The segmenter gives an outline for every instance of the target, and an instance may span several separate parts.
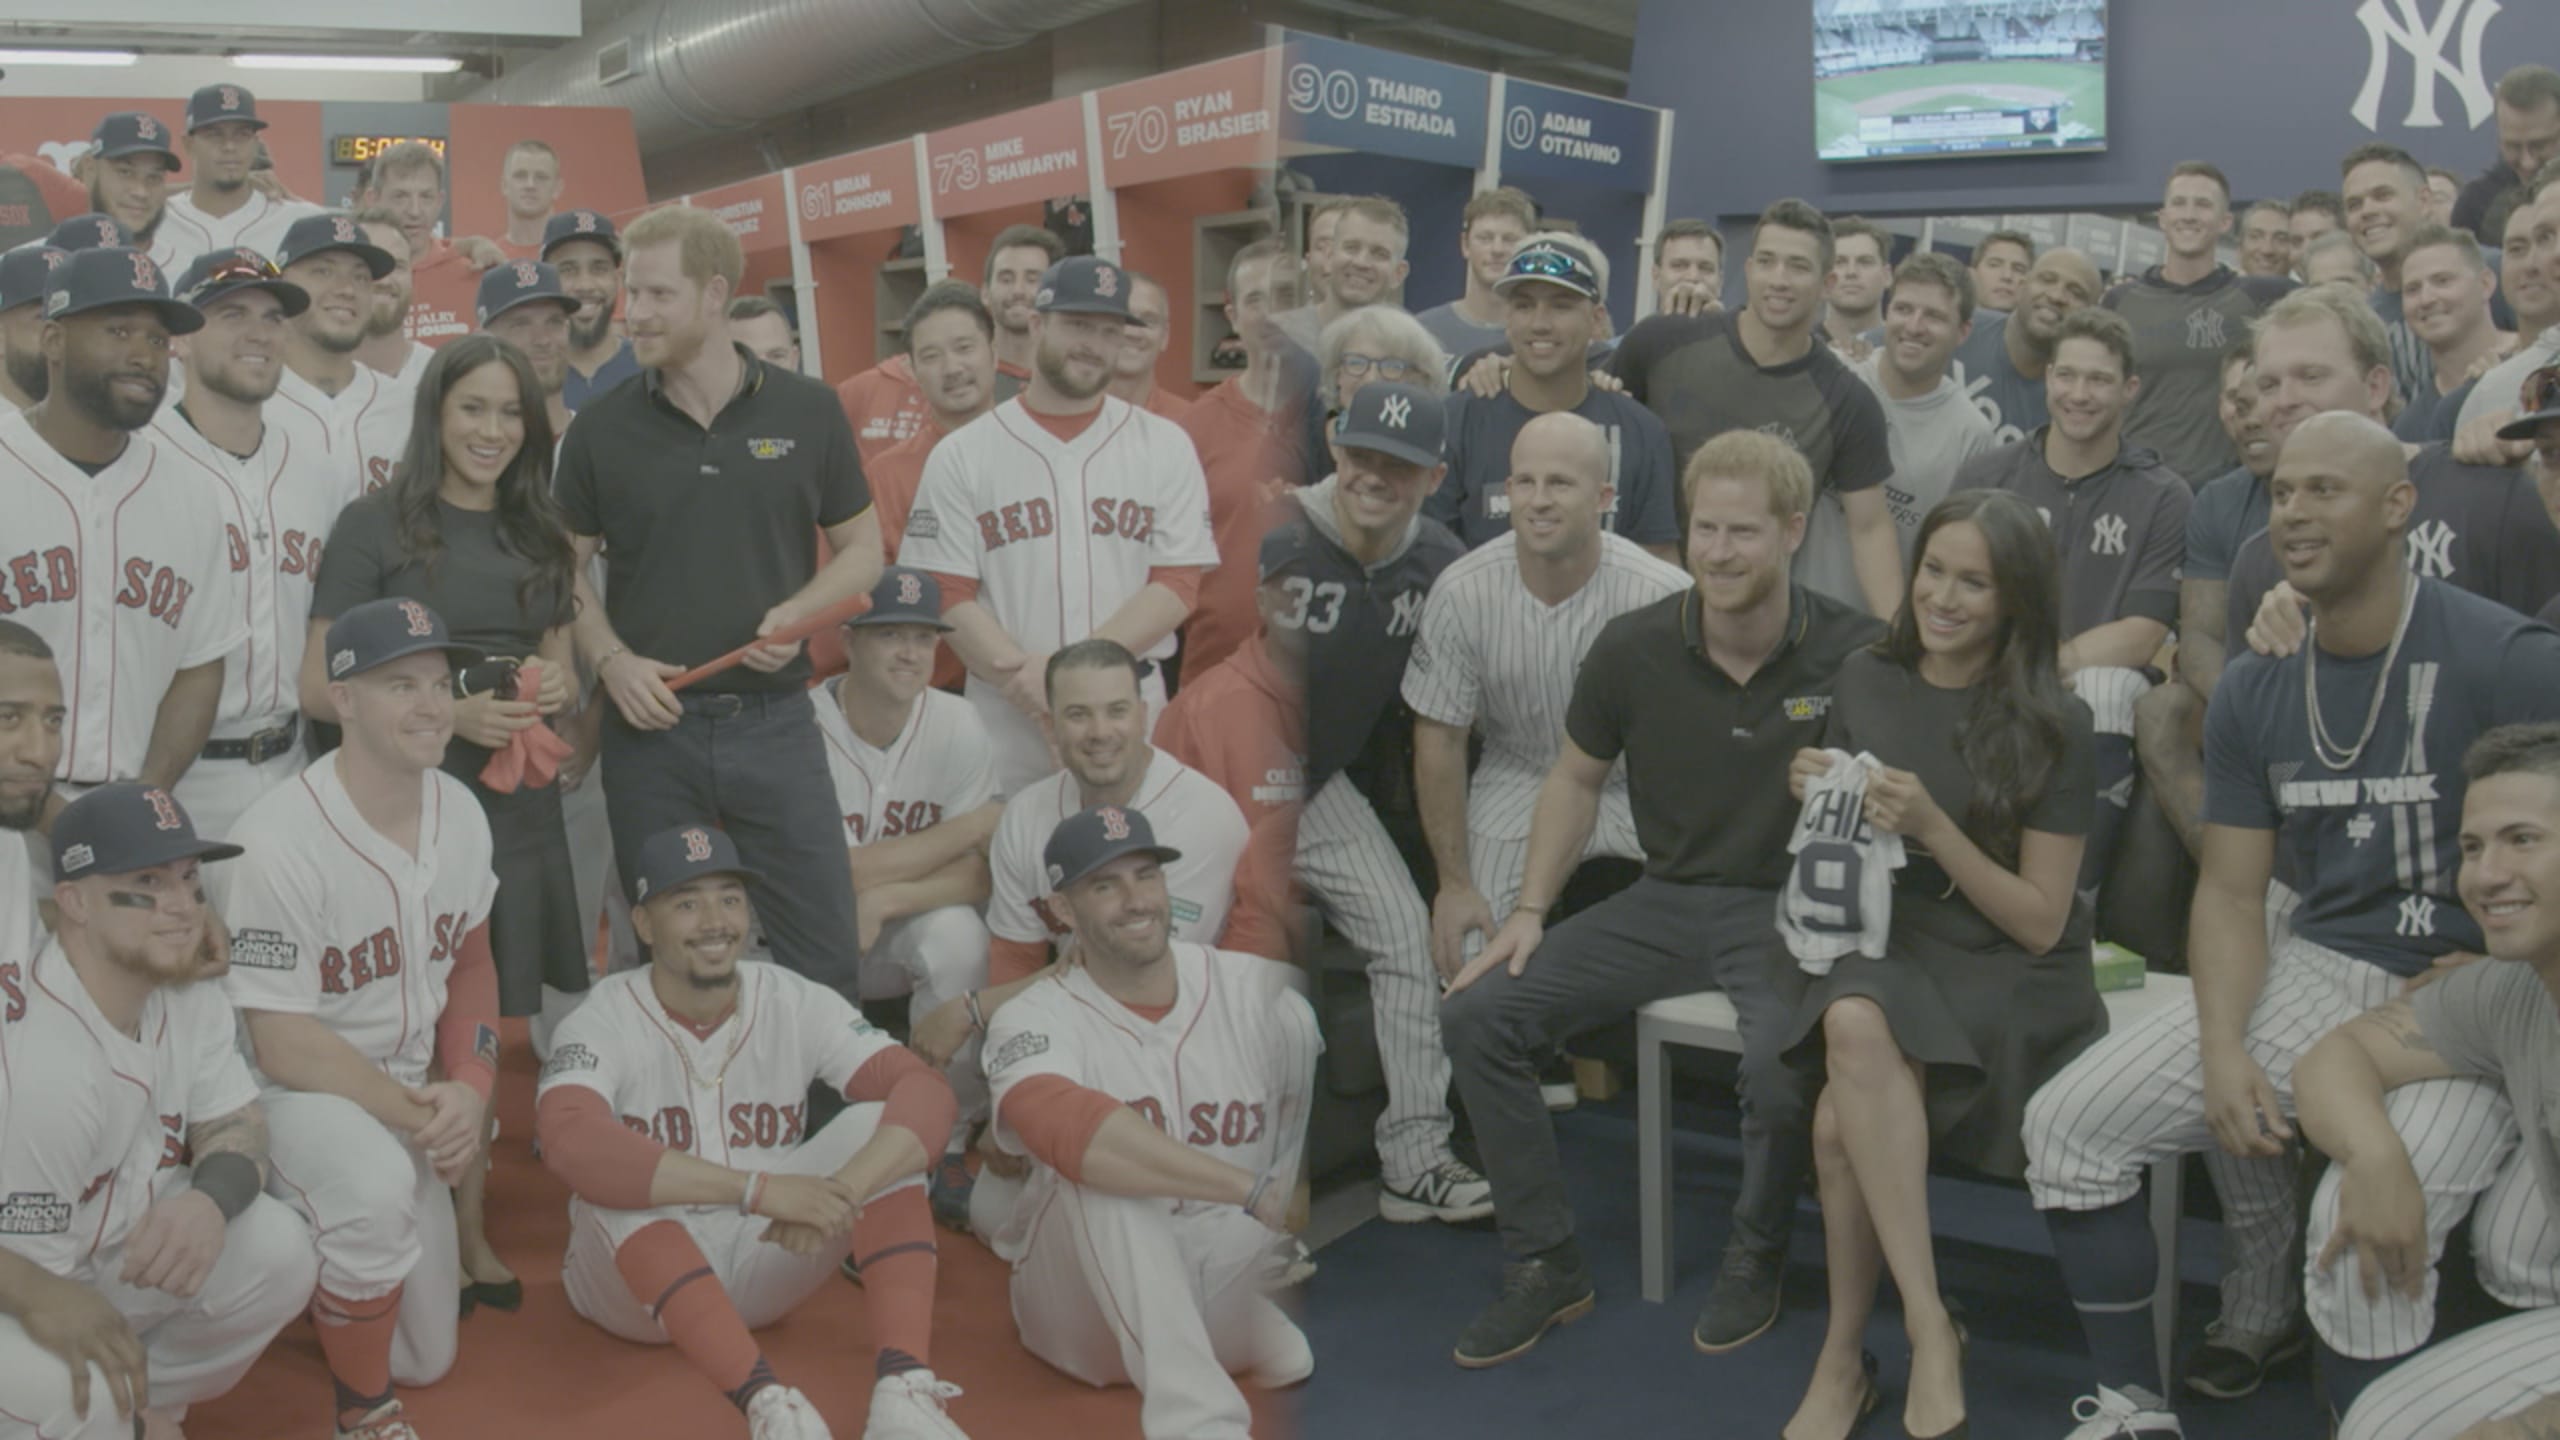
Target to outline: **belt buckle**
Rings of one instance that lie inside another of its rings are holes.
[[[697,702],[706,714],[713,718],[737,718],[744,713],[746,696],[733,692],[714,692],[697,697]]]
[[[247,761],[254,766],[284,755],[291,750],[297,735],[297,728],[292,722],[255,734],[247,739]]]

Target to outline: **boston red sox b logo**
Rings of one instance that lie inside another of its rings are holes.
[[[596,233],[598,229],[598,218],[592,211],[576,211],[574,229],[576,233]]]
[[[241,105],[241,93],[236,87],[224,86],[219,89],[219,108],[225,111],[237,111]]]
[[[183,821],[173,799],[168,792],[158,789],[152,789],[145,792],[144,797],[153,810],[155,828],[162,831],[173,831],[181,828]]]
[[[406,625],[408,635],[414,638],[429,638],[434,634],[435,622],[433,614],[423,605],[414,600],[402,599],[398,603]]]
[[[922,603],[923,593],[921,577],[913,573],[905,573],[898,577],[897,599],[899,603],[906,605],[917,605]]]
[[[539,276],[535,262],[519,261],[514,263],[514,272],[519,288],[530,289],[538,283]]]
[[[1116,842],[1128,839],[1131,833],[1125,812],[1116,807],[1105,807],[1099,813],[1105,840]]]
[[[149,115],[138,115],[136,123],[136,137],[144,141],[152,141],[158,138],[156,123]]]
[[[332,231],[333,242],[339,244],[356,244],[358,239],[354,222],[349,216],[334,217]]]
[[[1096,267],[1095,292],[1100,298],[1114,298],[1118,290],[1118,271],[1107,265]]]
[[[137,252],[133,256],[133,277],[136,288],[148,290],[159,288],[159,275],[152,261],[144,254]]]
[[[101,216],[97,223],[100,246],[113,246],[119,243],[118,226],[112,219]]]
[[[690,862],[701,863],[711,859],[712,851],[707,832],[699,828],[692,828],[683,832],[686,859]]]

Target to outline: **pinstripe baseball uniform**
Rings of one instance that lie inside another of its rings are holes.
[[[2334,733],[2365,714],[2377,683],[2389,687],[2374,730],[2353,764],[2334,767],[2315,753],[2303,674],[2314,649],[2284,659],[2239,655],[2211,699],[2206,726],[2206,822],[2275,833],[2277,850],[2303,885],[2289,935],[2275,942],[2247,1030],[2248,1053],[2290,1110],[2292,1065],[2330,1028],[2392,997],[2400,981],[2448,953],[2481,949],[2480,931],[2455,898],[2461,796],[2457,767],[2468,744],[2493,726],[2551,716],[2560,687],[2560,635],[2440,581],[2418,579],[2404,645],[2388,674],[2379,657],[2319,659],[2320,712]],[[2029,1185],[2039,1209],[2088,1212],[2131,1201],[2145,1165],[2175,1153],[2216,1150],[2205,1112],[2198,1015],[2192,1002],[2171,1007],[2094,1045],[2037,1093],[2025,1117]],[[2292,1305],[2283,1264],[2299,1222],[2292,1160],[2225,1160],[2215,1179],[2245,1181],[2244,1193],[2224,1195],[2231,1270],[2224,1283],[2224,1324],[2259,1334],[2283,1330]],[[2440,1146],[2455,1154],[2469,1127],[2495,1127],[2496,1091],[2476,1080],[2444,1080],[2404,1088],[2394,1106],[2441,1105]]]
[[[2456,1440],[2474,1425],[2493,1417],[2511,1416],[2560,1391],[2560,1307],[2545,1307],[2479,1327],[2414,1357],[2368,1389],[2346,1416],[2338,1440]]]
[[[1452,726],[1475,728],[1484,738],[1483,754],[1469,782],[1467,824],[1471,879],[1498,918],[1517,900],[1537,793],[1559,752],[1576,675],[1594,640],[1609,620],[1689,587],[1689,576],[1618,534],[1602,533],[1599,567],[1575,594],[1552,607],[1530,592],[1521,579],[1515,536],[1504,534],[1452,563],[1433,584],[1402,684],[1403,698],[1418,716]],[[1585,858],[1607,855],[1640,860],[1623,759],[1611,767]]]
[[[2511,1308],[2560,1306],[2560,1222],[2555,1222],[2553,1197],[2560,1196],[2560,1011],[2529,964],[2509,961],[2474,962],[2408,998],[2428,1043],[2454,1073],[2488,1081],[2499,1097],[2494,1125],[2449,1112],[2439,1093],[2404,1101],[2404,1094],[2431,1087],[2402,1087],[2386,1096],[2386,1109],[2426,1188],[2429,1261],[2420,1295],[2413,1300],[2386,1286],[2380,1301],[2365,1299],[2355,1258],[2344,1256],[2325,1275],[2314,1268],[2305,1276],[2307,1308],[2321,1334],[2341,1355],[2377,1360],[2410,1353],[2424,1344],[2433,1330],[2438,1261],[2450,1231],[2468,1213],[2472,1219],[2472,1245],[2484,1289]],[[2343,1172],[2333,1166],[2315,1196],[2306,1243],[2316,1259],[2336,1225]]]

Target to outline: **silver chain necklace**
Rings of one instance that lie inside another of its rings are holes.
[[[2305,698],[2316,758],[2331,771],[2346,771],[2356,764],[2374,736],[2385,704],[2392,672],[2413,615],[2418,583],[2416,576],[2403,572],[2403,604],[2365,719],[2363,729],[2352,748],[2343,747],[2327,733],[2316,688],[2317,617],[2310,621],[2305,641]]]

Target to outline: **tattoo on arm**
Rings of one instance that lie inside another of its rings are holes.
[[[261,1106],[253,1102],[234,1111],[190,1125],[188,1136],[189,1146],[199,1163],[206,1155],[224,1152],[240,1154],[257,1165],[262,1184],[267,1176],[268,1129]]]

